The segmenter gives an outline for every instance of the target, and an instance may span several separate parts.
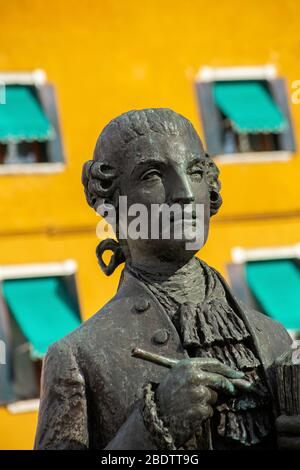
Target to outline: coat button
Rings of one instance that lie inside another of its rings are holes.
[[[155,332],[153,338],[152,338],[154,343],[159,344],[165,344],[169,340],[170,334],[168,330],[164,329],[160,329]]]
[[[143,312],[149,308],[150,304],[149,300],[143,297],[142,297],[138,299],[135,304],[135,309],[138,313],[142,313]]]

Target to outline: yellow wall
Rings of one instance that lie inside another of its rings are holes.
[[[0,0],[0,71],[44,69],[57,89],[63,134],[68,162],[65,173],[53,175],[1,176],[0,233],[0,264],[53,261],[74,258],[79,263],[78,284],[84,319],[92,314],[111,297],[116,287],[117,275],[107,279],[100,273],[94,254],[97,241],[94,228],[98,219],[86,205],[80,181],[82,163],[91,156],[96,137],[104,125],[113,117],[132,108],[153,107],[170,107],[190,118],[201,133],[194,87],[194,76],[202,65],[218,66],[275,64],[280,75],[286,77],[289,91],[293,80],[299,79],[299,40],[300,20],[297,0],[231,0],[215,2],[204,0],[87,0],[83,2],[67,0],[44,1],[40,0]],[[299,195],[299,158],[295,157],[291,162],[222,166],[222,176],[224,207],[213,224],[210,240],[203,251],[203,258],[225,273],[225,263],[230,261],[230,249],[237,245],[249,247],[295,243],[299,241],[300,226]],[[12,416],[0,408],[0,448],[31,448],[36,422],[36,414]],[[297,136],[300,123],[300,106],[290,104]],[[267,221],[257,221],[257,215],[265,212],[276,215]],[[254,214],[247,223],[244,219],[246,214]],[[243,221],[235,223],[232,215]]]

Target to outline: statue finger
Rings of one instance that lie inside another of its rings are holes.
[[[214,390],[210,388],[206,388],[209,390],[209,394],[210,394],[208,399],[207,402],[212,405],[213,405],[217,402],[218,398],[218,395],[215,390]]]
[[[220,374],[225,376],[226,377],[234,379],[238,379],[244,377],[245,374],[241,371],[240,371],[233,369],[229,366],[215,359],[211,358],[197,358],[197,362],[201,368],[203,370]]]
[[[227,378],[220,374],[212,373],[201,371],[197,372],[192,379],[194,384],[199,383],[207,386],[218,392],[220,391],[226,394],[232,395],[236,395],[236,389],[234,385],[231,380]]]
[[[193,417],[196,421],[197,417],[200,422],[204,419],[205,419],[209,418],[213,416],[213,408],[208,404],[195,404],[191,407],[190,407],[185,416],[189,418]]]
[[[253,391],[256,389],[256,385],[252,382],[246,381],[248,380],[238,379],[232,379],[231,381],[234,386],[239,389],[246,391]]]
[[[203,385],[193,387],[190,391],[189,389],[189,394],[193,403],[198,402],[205,402],[209,404],[214,404],[217,402],[218,396],[215,390],[211,389],[210,388]]]

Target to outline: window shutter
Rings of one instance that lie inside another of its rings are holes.
[[[220,113],[214,102],[212,91],[212,87],[211,83],[197,83],[196,86],[198,101],[201,114],[202,121],[202,125],[204,133],[206,143],[206,147],[209,154],[213,156],[223,154],[222,135],[222,122],[221,118]]]
[[[237,298],[253,308],[258,308],[257,304],[248,286],[246,278],[245,268],[245,264],[239,264],[231,263],[227,265],[227,269],[233,293]]]
[[[64,162],[63,148],[60,127],[59,119],[57,109],[57,103],[54,86],[50,84],[46,84],[41,86],[37,88],[37,95],[42,105],[44,111],[51,123],[55,130],[56,136],[53,140],[48,141],[44,144],[47,146],[47,154],[50,162]]]
[[[14,401],[15,398],[13,390],[12,363],[12,356],[10,336],[10,328],[9,315],[2,293],[2,286],[0,286],[0,335],[1,347],[5,347],[5,364],[0,363],[0,405],[2,405]]]
[[[275,79],[269,81],[270,91],[272,95],[274,100],[277,104],[286,118],[288,122],[288,126],[286,130],[279,135],[279,142],[281,150],[287,150],[292,152],[296,152],[296,147],[295,138],[294,134],[292,121],[289,106],[289,100],[286,92],[285,79]]]

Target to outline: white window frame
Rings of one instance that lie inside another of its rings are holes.
[[[40,399],[29,399],[27,400],[22,400],[7,404],[6,407],[7,411],[11,414],[16,415],[14,414],[29,413],[35,412],[39,411]]]
[[[19,279],[39,277],[59,276],[76,275],[78,267],[76,261],[72,259],[68,259],[61,262],[40,263],[0,265],[0,282],[10,279]],[[21,400],[3,405],[9,413],[14,414],[33,412],[38,412],[40,400],[38,399],[29,399],[27,400]]]
[[[201,67],[196,76],[196,83],[207,83],[219,81],[246,80],[271,80],[277,78],[277,68],[272,64],[265,64],[267,65],[255,66],[215,67],[205,66]],[[283,150],[273,150],[275,151],[259,152],[251,152],[215,155],[214,159],[217,163],[228,164],[253,163],[288,162],[293,158],[294,152]]]
[[[300,259],[300,244],[291,245],[272,247],[266,247],[252,248],[248,249],[240,247],[234,247],[231,251],[231,255],[233,263],[238,264],[242,264],[248,261],[256,261],[277,259],[294,258]]]
[[[196,81],[201,82],[210,82],[221,81],[230,80],[228,81],[237,80],[268,80],[273,79],[277,77],[277,72],[276,67],[272,64],[266,64],[268,65],[254,66],[247,66],[225,67],[213,67],[205,66],[201,67],[196,77]],[[0,77],[1,80],[1,74]]]
[[[291,160],[294,154],[290,151],[286,151],[274,150],[275,151],[263,152],[265,151],[257,152],[248,152],[242,153],[224,154],[215,156],[214,159],[217,163],[227,164],[254,163],[262,163],[287,162]]]
[[[0,165],[0,175],[29,174],[45,174],[60,173],[64,171],[66,167],[66,161],[65,150],[63,147],[64,162],[46,162],[22,164],[7,164]],[[0,83],[1,89],[4,89],[4,103],[5,101],[5,85],[24,85],[38,87],[47,84],[47,76],[44,70],[40,69],[36,69],[32,71],[14,72],[6,72],[0,73]],[[0,106],[3,105],[0,100]]]
[[[0,165],[0,175],[13,175],[18,174],[22,175],[35,174],[46,174],[59,173],[63,172],[66,166],[65,163],[59,162],[40,162],[42,163],[11,164],[7,164]]]
[[[75,274],[77,271],[77,265],[76,261],[72,259],[70,259],[60,262],[38,263],[22,264],[18,264],[0,265],[0,281],[11,279],[15,279],[37,277],[61,276],[65,276]]]

